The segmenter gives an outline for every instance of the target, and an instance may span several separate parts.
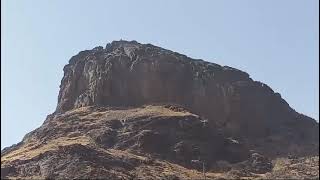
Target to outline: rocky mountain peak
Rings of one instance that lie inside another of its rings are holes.
[[[61,82],[56,111],[47,117],[40,127],[26,135],[20,143],[4,149],[1,153],[1,178],[56,179],[92,178],[115,179],[178,179],[203,178],[203,166],[208,171],[207,178],[249,178],[299,177],[318,177],[318,157],[302,157],[319,155],[319,125],[315,120],[293,110],[281,95],[264,83],[251,79],[247,73],[234,68],[188,57],[184,55],[149,44],[141,44],[135,41],[120,40],[109,43],[105,47],[99,46],[89,50],[82,51],[72,57],[64,68],[64,75]],[[290,165],[290,172],[281,167]],[[276,160],[272,164],[271,159]]]
[[[135,41],[127,41],[121,40],[108,43],[105,48],[99,47],[84,51],[71,58],[69,64],[65,66],[58,99],[57,112],[64,112],[76,108],[87,106],[119,106],[124,107],[139,106],[152,103],[168,103],[179,104],[208,119],[211,125],[221,127],[231,134],[236,135],[257,137],[282,131],[280,127],[286,124],[298,124],[297,118],[302,116],[293,110],[279,94],[275,92],[267,85],[251,79],[247,73],[234,68],[191,58],[184,55],[149,44],[141,44]]]

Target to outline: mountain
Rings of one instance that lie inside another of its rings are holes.
[[[207,178],[233,178],[246,177],[257,178],[284,177],[309,178],[318,177],[319,125],[315,120],[293,110],[280,94],[275,92],[267,85],[254,80],[246,73],[237,69],[187,57],[181,54],[149,44],[141,44],[135,41],[126,41],[120,40],[107,44],[105,48],[99,47],[81,52],[70,59],[69,63],[64,68],[64,74],[60,87],[57,107],[54,113],[48,115],[42,126],[26,135],[20,143],[4,149],[1,153],[1,176],[10,178],[83,178],[126,179],[172,179],[203,178],[203,169]],[[298,170],[294,173],[281,169],[285,163],[294,165],[300,163],[307,171]]]

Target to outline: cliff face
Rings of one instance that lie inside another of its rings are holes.
[[[280,95],[263,83],[252,80],[247,73],[233,68],[190,58],[181,54],[148,44],[141,44],[134,41],[114,41],[105,48],[99,46],[91,50],[83,51],[71,58],[69,64],[65,66],[58,101],[57,112],[63,112],[71,109],[90,105],[107,106],[138,106],[151,103],[173,103],[182,105],[191,111],[208,119],[210,126],[220,127],[229,136],[263,138],[270,136],[275,137],[279,135],[283,138],[293,139],[297,141],[317,141],[318,124],[312,119],[295,112]]]

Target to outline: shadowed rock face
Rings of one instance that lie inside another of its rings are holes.
[[[195,113],[207,118],[211,127],[216,126],[222,129],[226,133],[231,136],[257,138],[270,136],[271,142],[278,138],[293,139],[300,141],[318,141],[318,124],[312,119],[295,112],[280,95],[263,83],[252,80],[247,73],[233,68],[190,58],[175,52],[148,44],[141,44],[134,41],[114,41],[105,48],[99,46],[91,50],[83,51],[71,58],[69,64],[64,67],[64,76],[61,83],[58,101],[57,112],[64,112],[71,109],[90,105],[115,106],[138,106],[153,103],[173,103],[182,105]]]

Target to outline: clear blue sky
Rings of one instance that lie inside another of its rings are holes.
[[[106,0],[35,0],[29,1],[1,0],[1,91],[1,148],[19,142],[26,133],[40,126],[48,114],[53,112],[56,105],[60,82],[63,75],[63,67],[71,57],[82,50],[89,49],[100,45],[104,46],[108,42],[121,39],[134,40],[143,43],[150,43],[185,54],[194,58],[199,58],[220,64],[235,67],[248,72],[254,80],[262,81],[281,94],[294,109],[319,120],[319,53],[318,49],[319,33],[319,8],[318,0],[169,0],[154,1],[146,0],[128,0],[124,1]]]

